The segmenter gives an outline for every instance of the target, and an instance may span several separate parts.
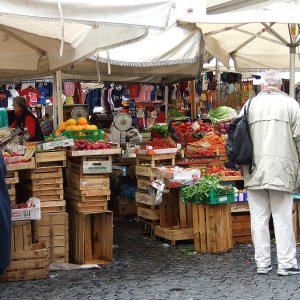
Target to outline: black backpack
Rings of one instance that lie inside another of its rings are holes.
[[[249,165],[249,173],[251,174],[255,166],[253,159],[253,145],[250,133],[250,130],[247,118],[252,99],[251,98],[247,106],[244,106],[244,110],[242,116],[234,120],[229,126],[228,134],[228,138],[226,144],[226,154],[230,162],[239,165]]]

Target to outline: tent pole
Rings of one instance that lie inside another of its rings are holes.
[[[169,90],[168,85],[165,85],[164,101],[165,107],[165,114],[167,120],[168,118],[168,94]]]
[[[56,71],[56,97],[57,111],[58,123],[64,122],[63,121],[63,113],[62,96],[62,77],[61,70],[57,70],[59,71]]]
[[[56,75],[53,75],[52,78],[53,85],[52,89],[53,93],[52,92],[53,98],[53,104],[52,102],[53,113],[52,117],[53,121],[53,127],[55,131],[58,127],[57,124],[58,126],[57,117],[57,107],[56,90],[56,83],[55,85],[56,79]]]
[[[290,72],[289,89],[289,95],[294,98],[295,98],[295,60],[296,48],[295,46],[291,46],[290,48],[289,46],[290,52]]]
[[[192,80],[191,83],[192,87],[191,88],[191,118],[194,119],[195,119],[197,115],[196,102],[196,95],[195,80]]]

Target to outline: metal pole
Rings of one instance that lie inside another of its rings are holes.
[[[168,94],[169,90],[168,85],[165,85],[164,101],[165,107],[165,111],[166,119],[168,119]]]
[[[295,46],[291,46],[290,49],[290,72],[289,89],[289,95],[294,98],[295,98],[295,60],[296,48]]]
[[[52,102],[53,113],[52,117],[53,121],[53,127],[55,131],[58,127],[57,124],[58,126],[57,117],[57,105],[56,88],[56,76],[54,75],[52,76],[53,90],[52,88],[53,92],[53,104]]]
[[[196,84],[195,80],[192,80],[191,83],[192,87],[191,85],[191,118],[194,119],[195,119],[197,115],[196,100],[196,93],[195,82]]]
[[[63,121],[63,113],[62,96],[62,77],[61,70],[57,70],[59,71],[56,71],[56,97],[57,109],[58,123],[64,122]]]

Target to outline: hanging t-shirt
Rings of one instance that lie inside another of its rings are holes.
[[[20,96],[24,96],[26,99],[26,105],[32,107],[36,107],[38,98],[40,98],[40,94],[39,90],[35,89],[31,87],[29,87],[27,88],[22,90],[20,94]]]
[[[9,91],[5,89],[0,89],[0,107],[3,108],[7,108],[8,106],[8,99],[10,96],[11,95]]]
[[[151,101],[156,101],[157,99],[157,93],[159,86],[157,85],[155,85],[153,90],[151,92],[151,98],[150,96]]]
[[[9,90],[10,94],[9,98],[8,99],[8,106],[6,107],[10,108],[13,108],[13,98],[19,96],[19,93],[16,91],[18,90],[16,90],[10,86],[8,90]]]
[[[128,88],[130,92],[130,97],[135,98],[139,96],[139,85],[137,84],[130,84],[129,86],[128,84]]]
[[[45,105],[46,103],[46,96],[49,94],[49,90],[47,89],[42,85],[41,84],[38,88],[38,90],[40,93],[40,98],[38,100],[38,104],[40,104]]]
[[[146,91],[145,100],[147,101],[151,101],[151,94],[154,89],[154,86],[150,85],[149,85]]]
[[[114,88],[111,93],[111,98],[115,108],[119,108],[122,107],[122,97],[124,93],[125,89],[122,87],[120,88]]]
[[[146,91],[147,91],[149,86],[147,85],[141,85],[140,87],[139,94],[139,95],[136,99],[135,97],[136,102],[144,102],[146,99]]]

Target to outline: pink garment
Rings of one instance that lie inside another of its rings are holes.
[[[145,100],[147,101],[151,101],[151,93],[154,89],[154,86],[150,85],[149,84],[147,91],[146,89],[146,93]]]
[[[74,96],[75,90],[75,83],[71,82],[64,82],[64,94],[67,96]]]
[[[136,98],[135,99],[136,102],[142,102],[146,101],[146,91],[147,91],[149,86],[147,85],[141,85],[140,87],[139,96]]]
[[[114,88],[110,88],[108,92],[108,101],[110,105],[111,110],[114,111],[114,105],[112,99],[112,92]]]

